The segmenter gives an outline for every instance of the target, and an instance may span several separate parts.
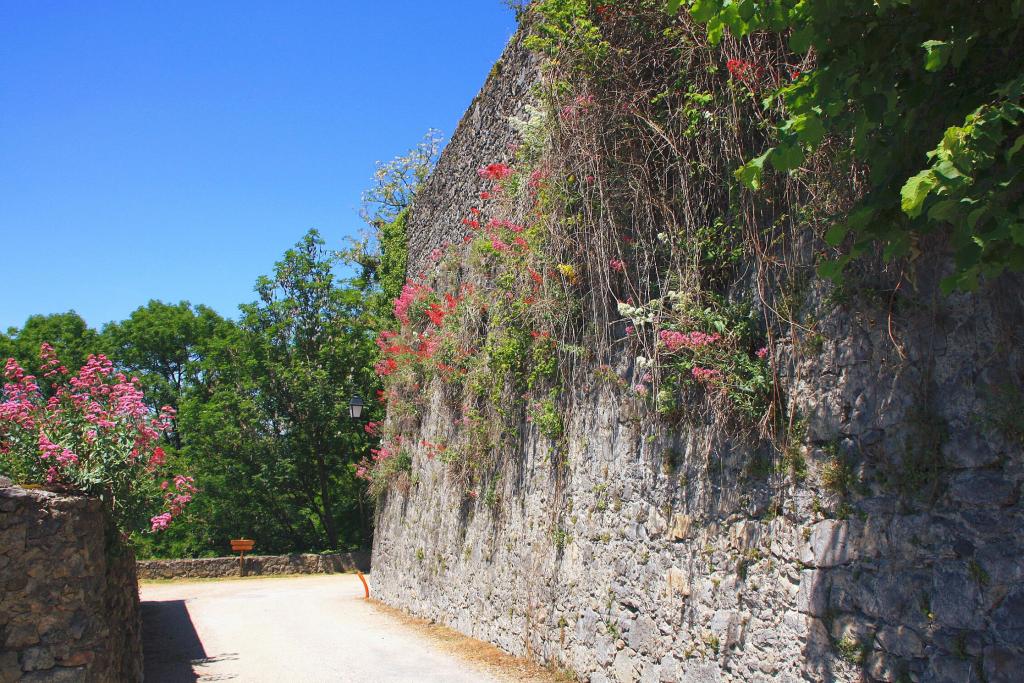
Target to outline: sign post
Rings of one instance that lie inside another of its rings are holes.
[[[244,557],[246,552],[250,552],[254,549],[255,542],[254,540],[242,538],[244,539],[234,539],[230,540],[232,551],[240,553],[239,562],[240,576],[246,576]]]

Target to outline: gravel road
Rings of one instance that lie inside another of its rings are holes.
[[[359,681],[364,682],[435,681],[449,683],[492,682],[499,681],[458,656],[440,650],[431,640],[364,601],[362,585],[355,575],[340,574],[292,577],[142,584],[146,683],[206,681],[271,682],[310,682]]]

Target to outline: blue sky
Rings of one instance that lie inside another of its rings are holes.
[[[500,0],[353,2],[88,2],[0,0],[0,237],[3,287],[0,296],[0,330],[23,323],[29,314],[76,310],[94,327],[123,318],[150,299],[204,303],[232,317],[238,304],[254,300],[253,285],[308,228],[317,227],[333,247],[362,228],[357,213],[361,191],[369,184],[376,160],[387,160],[415,145],[431,126],[450,134],[516,27],[513,14]]]

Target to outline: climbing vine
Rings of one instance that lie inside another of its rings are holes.
[[[821,274],[837,278],[846,264],[881,242],[889,259],[913,254],[922,235],[938,231],[948,234],[955,258],[954,271],[943,282],[944,290],[976,288],[980,277],[1024,269],[1024,154],[1024,110],[1021,99],[1024,92],[1024,37],[1021,0],[962,1],[896,0],[869,3],[858,0],[689,0],[671,0],[667,7],[671,14],[686,6],[691,17],[705,26],[709,42],[716,45],[728,35],[749,41],[767,33],[784,36],[793,56],[782,62],[763,58],[745,73],[759,83],[764,106],[777,112],[771,119],[775,138],[735,172],[750,189],[759,189],[766,166],[787,174],[800,170],[809,155],[829,138],[844,141],[844,154],[869,169],[864,197],[826,236],[831,245],[846,247],[840,257],[822,264]],[[767,77],[790,68],[793,79]]]

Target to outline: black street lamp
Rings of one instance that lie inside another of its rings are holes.
[[[349,403],[349,414],[352,419],[357,420],[361,418],[365,405],[362,399],[359,395],[353,395]]]

